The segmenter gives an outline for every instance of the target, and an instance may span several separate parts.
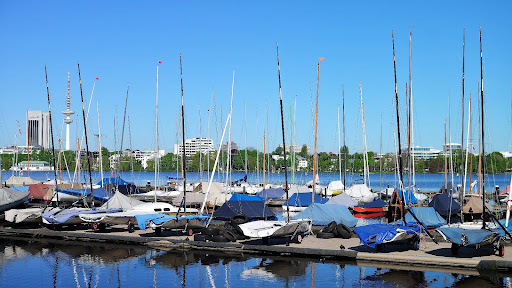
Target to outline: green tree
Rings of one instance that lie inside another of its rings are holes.
[[[302,157],[307,159],[309,158],[308,155],[309,157],[308,152],[307,145],[304,144],[301,149],[301,152],[298,154]]]

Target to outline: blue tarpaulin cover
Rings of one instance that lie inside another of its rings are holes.
[[[291,219],[311,219],[313,225],[326,225],[333,221],[339,224],[343,224],[348,227],[353,227],[356,225],[358,220],[353,216],[345,205],[331,204],[314,204],[298,214]]]
[[[424,226],[428,229],[436,228],[447,224],[446,220],[439,215],[432,207],[409,207],[409,210],[413,212],[416,217],[421,221]],[[412,215],[408,212],[405,217],[407,223],[413,222],[411,223],[416,223],[416,221]],[[396,222],[402,222],[400,220]]]
[[[285,192],[283,188],[280,187],[278,188],[264,189],[257,194],[257,196],[264,200],[269,199],[283,199],[285,194]]]
[[[289,200],[290,206],[301,207],[306,207],[311,205],[312,203],[312,197],[313,193],[311,192],[307,192],[309,193],[296,193],[291,196],[290,196]],[[329,200],[325,198],[323,198],[317,194],[314,194],[314,203],[324,204]],[[285,204],[282,205],[286,205],[286,202]]]
[[[248,195],[245,194],[233,193],[231,197],[228,201],[262,201],[261,197]]]
[[[429,207],[433,207],[439,214],[444,216],[453,215],[459,213],[461,209],[460,205],[451,197],[446,193],[441,193],[443,194],[438,194],[434,196],[430,203],[428,205]]]
[[[357,206],[357,207],[366,208],[381,208],[386,206],[387,204],[388,206],[388,202],[384,202],[383,200],[377,199],[377,200],[367,203],[366,204]]]
[[[150,222],[150,221],[157,225],[160,225],[168,221],[187,219],[198,219],[202,221],[206,221],[210,218],[207,216],[200,215],[196,215],[178,216],[178,217],[165,214],[157,213],[153,214],[147,214],[135,215],[138,225],[139,229],[146,230],[147,226]]]
[[[109,213],[120,212],[123,210],[121,209],[83,209],[69,208],[71,209],[66,209],[55,211],[55,210],[48,212],[42,213],[41,215],[44,219],[50,223],[57,224],[63,224],[78,217],[81,214]]]
[[[495,237],[504,236],[505,232],[500,228],[491,230],[485,229],[466,229],[454,226],[445,226],[436,229],[445,235],[445,237],[451,242],[462,246],[473,245],[482,243],[485,239],[489,239],[489,237]]]
[[[246,216],[249,220],[264,219],[272,220],[276,218],[275,214],[265,205],[264,201],[260,200],[261,201],[227,201],[218,209],[213,213],[213,219],[220,220],[229,221],[233,216],[242,215]]]
[[[133,184],[129,182],[127,182],[119,177],[105,177],[107,178],[103,178],[103,180],[101,180],[96,184],[102,186],[106,184],[115,184],[122,185]],[[116,180],[117,178],[117,182]]]
[[[415,197],[414,193],[410,193],[410,191],[409,190],[405,190],[403,194],[404,194],[406,201],[406,203],[410,204],[414,204],[418,202],[417,198]],[[397,189],[398,194],[401,200],[402,199],[403,201],[402,192],[400,189]],[[410,198],[410,203],[409,201]]]
[[[88,196],[91,192],[89,188],[85,189],[83,189],[71,190],[72,189],[67,190],[57,189],[58,192],[64,193],[70,195],[79,197]],[[98,200],[104,201],[108,200],[111,194],[104,189],[102,188],[95,188],[97,189],[93,189],[94,198]]]
[[[402,224],[372,224],[364,226],[356,227],[353,230],[358,236],[363,244],[370,247],[375,248],[375,245],[384,243],[392,240],[398,233],[405,232],[408,234],[420,234],[420,226],[415,223],[409,223],[405,224],[401,223]]]

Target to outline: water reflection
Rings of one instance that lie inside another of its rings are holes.
[[[472,276],[460,274],[453,274],[448,271],[415,271],[418,267],[394,267],[379,268],[368,266],[359,266],[353,262],[341,263],[340,261],[281,257],[257,257],[241,254],[204,251],[164,251],[137,246],[117,245],[101,243],[88,243],[84,244],[61,241],[24,241],[0,238],[0,287],[151,287],[219,287],[250,286],[351,287],[447,287],[475,286],[480,288],[489,287],[510,287],[508,279],[502,275]],[[30,274],[21,272],[30,270]]]

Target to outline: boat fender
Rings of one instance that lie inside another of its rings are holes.
[[[248,222],[249,220],[247,216],[239,214],[240,215],[235,215],[231,217],[231,223],[234,224],[243,224]]]
[[[334,233],[330,232],[325,232],[319,231],[317,234],[317,238],[326,239],[330,239],[335,237]]]
[[[334,228],[335,230],[337,223],[335,221],[331,221],[333,222],[330,222],[327,226],[322,229],[322,232],[329,233],[334,233]]]
[[[220,235],[220,229],[216,228],[215,228],[203,227],[205,228],[201,228],[201,234],[206,235]]]
[[[235,242],[237,240],[237,236],[232,231],[228,230],[224,230],[222,234],[223,238],[224,237],[231,242]]]
[[[351,229],[343,224],[337,224],[334,230],[334,234],[339,237],[344,239],[348,239],[351,238],[352,234],[352,229]]]

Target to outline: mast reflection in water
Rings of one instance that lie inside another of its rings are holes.
[[[500,275],[490,275],[486,276],[455,274],[451,272],[415,271],[415,268],[398,270],[360,266],[353,262],[345,263],[326,260],[279,257],[256,258],[245,255],[200,251],[164,251],[136,246],[129,246],[100,243],[88,243],[56,241],[34,241],[0,238],[0,287],[254,287],[258,286],[267,287],[458,287],[477,283],[479,288],[490,287],[509,287],[510,280]],[[469,270],[469,274],[478,274]]]

